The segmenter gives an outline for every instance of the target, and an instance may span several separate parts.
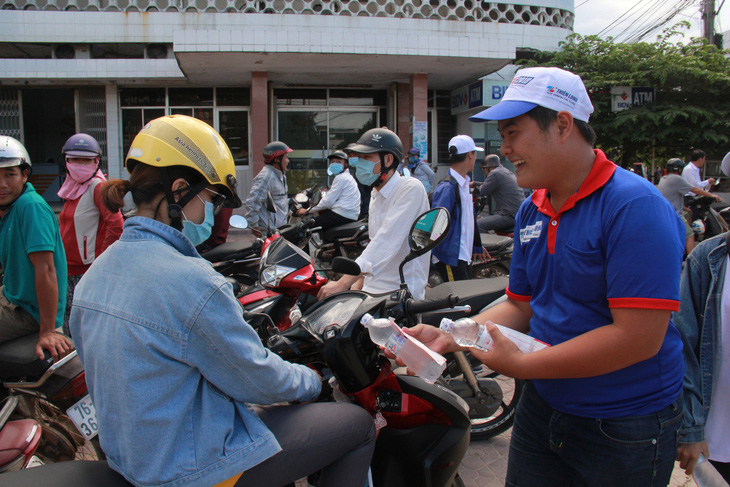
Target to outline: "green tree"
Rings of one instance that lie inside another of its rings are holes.
[[[590,121],[598,136],[598,147],[602,149],[616,162],[626,166],[634,162],[650,162],[655,148],[657,163],[672,157],[687,158],[692,149],[699,148],[705,150],[711,159],[722,158],[730,148],[730,52],[721,50],[701,38],[693,38],[686,44],[681,41],[690,23],[682,22],[667,30],[653,43],[622,44],[592,36],[571,35],[561,45],[562,51],[538,53],[526,66],[556,66],[580,75],[587,87],[595,109]],[[652,87],[656,89],[655,103],[616,112],[611,112],[611,88],[616,86]]]

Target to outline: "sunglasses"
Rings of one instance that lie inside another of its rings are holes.
[[[226,196],[220,193],[208,188],[203,188],[214,195],[211,201],[213,205],[214,209],[214,214],[218,214],[220,210],[224,205],[226,201]]]

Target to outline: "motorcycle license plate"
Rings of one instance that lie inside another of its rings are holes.
[[[95,408],[89,395],[87,394],[86,396],[69,408],[66,412],[69,417],[73,422],[76,427],[86,440],[89,440],[96,436],[98,432],[98,426]]]

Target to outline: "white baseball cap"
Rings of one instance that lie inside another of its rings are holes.
[[[475,146],[475,142],[470,136],[466,135],[457,135],[450,140],[448,145],[449,149],[449,153],[453,153],[452,152],[451,148],[454,147],[456,151],[455,154],[464,154],[473,151],[484,151],[484,149]]]
[[[567,111],[576,119],[588,122],[590,115],[594,110],[586,89],[580,77],[562,69],[551,67],[536,67],[519,70],[499,103],[473,116],[469,120],[475,122],[479,122],[491,120],[503,120],[519,116],[538,106],[558,111]]]

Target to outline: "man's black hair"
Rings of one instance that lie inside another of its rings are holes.
[[[452,164],[464,161],[469,153],[458,154],[456,153],[457,149],[455,146],[450,146],[449,149],[449,163]]]
[[[698,149],[694,149],[692,153],[690,159],[691,162],[694,162],[706,156],[706,153],[702,150]]]
[[[550,126],[557,118],[557,111],[540,106],[537,106],[525,114],[536,121],[540,129],[544,132],[548,130]],[[596,134],[592,127],[586,122],[574,118],[574,123],[582,137],[593,147],[596,141]]]

